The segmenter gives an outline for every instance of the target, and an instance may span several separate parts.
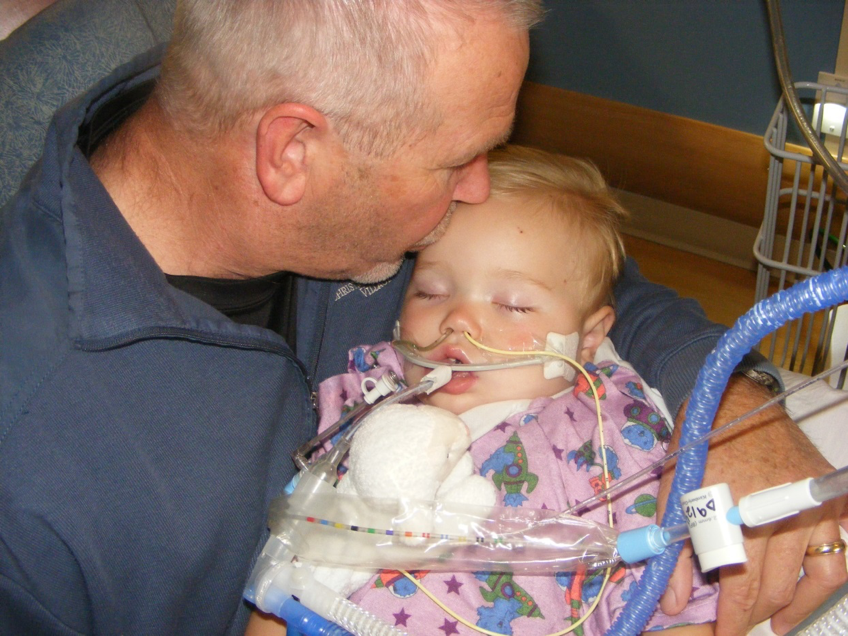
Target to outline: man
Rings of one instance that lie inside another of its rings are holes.
[[[56,116],[41,161],[4,211],[0,255],[0,330],[5,336],[0,358],[0,503],[0,633],[240,633],[248,612],[239,595],[263,539],[264,511],[294,472],[288,454],[315,429],[310,398],[313,384],[343,368],[345,351],[356,342],[385,339],[396,314],[409,267],[379,287],[320,280],[384,281],[401,267],[403,254],[439,238],[454,201],[481,202],[489,194],[484,152],[507,137],[528,55],[527,29],[540,16],[537,2],[499,0],[364,2],[298,0],[244,3],[221,0],[191,0],[178,6],[174,37],[155,88],[159,59],[156,52],[108,78]],[[633,331],[619,335],[624,355],[642,363],[678,406],[719,329],[679,312],[679,300],[637,281],[632,271],[620,297],[623,308],[644,286],[658,297],[651,307],[671,306],[676,327],[649,344]],[[795,529],[795,544],[825,543],[836,529],[835,508]],[[786,604],[783,598],[753,607],[737,621],[767,616]],[[688,384],[674,373],[664,387],[659,376],[676,366],[687,369]]]
[[[181,5],[161,84],[150,97],[159,59],[151,58],[101,84],[57,117],[41,163],[4,211],[2,261],[2,405],[0,633],[218,634],[243,632],[249,610],[240,597],[254,557],[263,544],[266,507],[294,474],[290,453],[315,431],[311,397],[313,383],[340,369],[347,348],[363,337],[378,339],[390,333],[405,275],[376,290],[314,280],[320,278],[383,280],[398,270],[406,250],[434,240],[451,201],[484,201],[489,191],[484,152],[507,138],[528,56],[528,26],[538,18],[537,2],[235,2],[201,1]],[[235,323],[200,299],[208,300],[246,324]]]

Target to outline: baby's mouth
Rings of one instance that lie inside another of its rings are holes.
[[[436,353],[436,355],[432,358],[433,362],[439,362],[453,366],[459,366],[471,364],[471,360],[465,352],[461,348],[454,345],[448,345],[440,348]],[[454,371],[454,373],[471,373],[464,371]]]
[[[434,359],[434,361],[446,363],[452,365],[461,365],[470,364],[470,360],[463,350],[461,348],[454,346],[446,346],[439,351]]]
[[[464,350],[455,345],[448,345],[440,348],[436,351],[436,355],[431,359],[435,362],[451,365],[453,367],[451,380],[438,391],[442,394],[449,395],[458,395],[466,392],[474,386],[478,379],[477,374],[471,371],[465,371],[461,370],[462,366],[473,364],[471,360]]]

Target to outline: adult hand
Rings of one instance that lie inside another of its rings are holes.
[[[806,548],[840,540],[839,523],[848,530],[848,498],[840,498],[784,520],[755,528],[743,528],[748,563],[721,568],[719,572],[720,589],[717,614],[716,634],[745,634],[749,628],[770,617],[772,630],[780,636],[802,621],[848,579],[844,555],[805,556]],[[728,483],[735,501],[748,494],[770,487],[828,473],[834,470],[792,420],[779,407],[771,407],[711,441],[703,484]],[[734,376],[729,383],[718,411],[714,428],[754,409],[772,396],[762,388],[744,377]],[[691,546],[687,542],[660,605],[667,614],[675,615],[685,607],[691,593],[694,562]],[[673,476],[673,467],[663,471],[658,514],[662,514]],[[672,446],[677,446],[685,405],[672,439]],[[802,566],[805,574],[798,579]]]
[[[245,632],[245,636],[285,636],[288,632],[284,621],[275,616],[261,612],[255,608],[251,615]]]

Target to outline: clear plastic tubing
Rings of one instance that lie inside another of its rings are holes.
[[[294,496],[273,502],[270,511],[272,536],[277,537],[287,554],[295,554],[309,562],[332,566],[378,569],[422,569],[440,571],[476,571],[488,569],[502,569],[515,573],[538,574],[606,567],[618,562],[617,540],[620,534],[614,529],[583,518],[562,515],[552,510],[480,507],[459,503],[369,499],[329,491],[329,484],[308,473],[302,479]],[[629,542],[637,556],[642,554],[641,544],[635,539]],[[653,551],[635,560],[642,560],[657,552]],[[651,536],[655,544],[662,541]]]
[[[823,502],[843,495],[848,494],[848,466],[847,466],[821,477],[814,479],[810,484],[810,494],[817,502]]]
[[[681,541],[689,537],[689,529],[687,524],[683,523],[678,525],[662,529],[668,545]]]
[[[661,528],[654,524],[650,525],[622,532],[617,538],[616,547],[619,558],[626,563],[631,564],[647,560],[652,557],[663,553],[672,544],[683,540],[689,537],[689,529],[687,523],[667,528]]]

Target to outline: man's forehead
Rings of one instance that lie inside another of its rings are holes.
[[[439,65],[433,78],[434,95],[443,114],[441,129],[448,134],[457,135],[457,148],[465,141],[464,151],[474,156],[498,145],[507,139],[512,127],[517,99],[527,62],[526,34],[520,34],[501,27],[502,40],[487,44],[478,42],[461,48],[450,55],[458,58]]]
[[[507,141],[512,131],[515,117],[515,97],[504,90],[505,86],[494,86],[488,97],[470,99],[461,107],[451,109],[435,132],[434,139],[439,144],[448,143],[446,154],[454,164],[463,164]]]

